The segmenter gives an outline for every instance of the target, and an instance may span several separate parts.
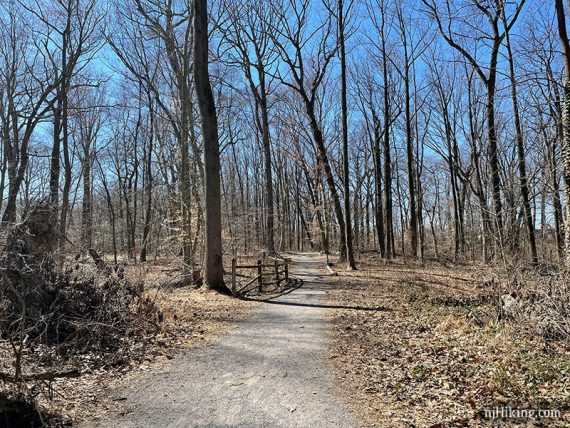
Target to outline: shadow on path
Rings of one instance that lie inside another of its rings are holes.
[[[342,305],[326,304],[317,304],[301,303],[280,301],[268,300],[263,301],[263,303],[278,305],[296,306],[305,307],[323,308],[336,309],[343,309],[364,311],[379,312],[390,312],[393,310],[391,308],[383,307],[373,307],[351,306]]]
[[[85,422],[81,427],[116,428],[216,428],[229,427],[252,428],[361,428],[355,415],[337,394],[336,379],[329,367],[326,308],[336,306],[323,303],[330,285],[325,278],[319,278],[322,257],[314,254],[293,256],[301,263],[295,265],[291,274],[300,281],[277,299],[273,296],[250,298],[261,303],[248,318],[218,340],[205,346],[187,350],[153,371],[136,378],[116,392],[125,400],[122,412],[109,411],[98,420]]]
[[[340,309],[374,312],[390,312],[394,309],[382,306],[378,307],[352,306],[338,304],[312,303],[300,302],[299,300],[307,300],[299,296],[291,296],[287,299],[276,300],[293,292],[303,287],[307,291],[326,292],[327,285],[325,278],[321,275],[315,275],[314,271],[323,266],[322,261],[293,260],[289,259],[290,265],[295,272],[296,279],[296,283],[293,287],[288,288],[277,294],[264,298],[261,296],[257,297],[239,296],[243,300],[260,302],[275,305],[293,306],[313,308]]]

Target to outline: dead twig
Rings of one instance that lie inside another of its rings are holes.
[[[18,378],[14,376],[7,373],[0,372],[0,380],[5,382],[28,381],[49,381],[61,378],[77,378],[82,374],[79,370],[75,369],[65,371],[61,372],[49,372],[32,374],[26,375],[21,373]]]

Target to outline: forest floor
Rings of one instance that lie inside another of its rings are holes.
[[[381,309],[374,311],[335,309],[329,313],[332,344],[329,358],[345,398],[370,427],[445,427],[470,426],[570,426],[570,421],[564,413],[570,409],[570,350],[561,343],[544,340],[525,330],[524,326],[496,321],[494,306],[488,297],[488,287],[484,281],[494,273],[480,266],[414,266],[398,261],[387,264],[372,255],[360,261],[359,270],[352,272],[338,270],[339,276],[329,279],[332,285],[328,300],[331,305],[357,306]],[[492,420],[484,411],[498,408],[508,409],[553,409],[562,411],[562,418]]]
[[[260,303],[250,316],[219,340],[206,346],[183,352],[156,369],[114,389],[110,395],[119,398],[121,408],[115,408],[95,419],[85,422],[83,426],[110,427],[186,427],[190,426],[295,427],[355,427],[360,425],[335,392],[333,372],[327,365],[326,308],[321,303],[330,286],[324,276],[324,260],[321,256],[292,256],[291,274],[305,281],[302,287],[274,299]]]
[[[564,412],[570,411],[570,350],[561,342],[544,340],[523,325],[498,321],[488,279],[498,274],[485,266],[429,264],[425,267],[399,260],[387,263],[372,255],[364,255],[354,273],[335,266],[339,276],[331,276],[325,268],[325,257],[314,254],[292,254],[291,276],[303,279],[303,286],[266,301],[248,301],[190,288],[157,288],[151,284],[164,282],[160,268],[142,274],[135,269],[128,275],[145,277],[146,295],[158,304],[164,316],[164,329],[150,340],[140,344],[142,358],[122,364],[104,366],[73,379],[59,379],[50,386],[52,411],[86,427],[185,427],[189,426],[298,427],[395,427],[549,426],[570,427]],[[564,417],[536,421],[527,419],[491,420],[484,411],[500,408],[561,410]],[[11,358],[8,351],[3,357],[0,349],[0,365]]]

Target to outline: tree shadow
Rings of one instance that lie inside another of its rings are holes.
[[[375,312],[389,312],[393,311],[392,309],[384,306],[374,307],[356,306],[342,305],[318,303],[306,303],[274,300],[293,292],[302,287],[306,282],[301,279],[297,279],[296,285],[287,289],[276,295],[265,298],[257,298],[246,296],[240,296],[241,299],[247,301],[254,301],[269,304],[288,306],[306,307],[313,308],[338,309],[353,310]]]
[[[359,311],[382,312],[389,312],[394,311],[390,308],[381,306],[379,307],[349,306],[345,305],[325,304],[315,303],[317,304],[306,303],[290,302],[270,300],[264,300],[263,303],[273,304],[278,305],[293,306],[306,307],[317,308],[338,309],[355,310]]]

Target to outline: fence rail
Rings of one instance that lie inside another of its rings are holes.
[[[232,294],[235,296],[246,291],[254,284],[256,284],[258,292],[262,294],[264,286],[273,284],[278,287],[280,286],[282,282],[289,283],[289,270],[288,261],[280,262],[276,260],[271,264],[264,263],[259,259],[255,265],[239,265],[234,257],[232,260]],[[252,278],[244,285],[237,289],[237,273],[238,269],[256,269],[257,275]],[[263,281],[268,278],[272,279],[269,281]]]

